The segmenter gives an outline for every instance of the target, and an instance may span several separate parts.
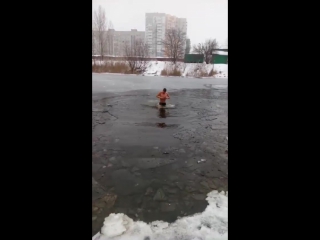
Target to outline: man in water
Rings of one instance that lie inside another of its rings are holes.
[[[166,99],[170,99],[170,97],[168,93],[167,92],[166,88],[164,88],[163,91],[159,92],[157,96],[157,98],[161,99],[160,100],[159,105],[163,107],[166,106]]]

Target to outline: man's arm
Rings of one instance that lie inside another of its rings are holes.
[[[168,93],[167,94],[167,99],[170,99],[170,97]]]
[[[159,98],[160,98],[160,96],[161,92],[159,92],[156,97]]]

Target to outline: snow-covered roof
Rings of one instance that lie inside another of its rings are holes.
[[[214,54],[224,55],[228,55],[228,52],[221,51],[217,51],[213,53],[216,53]]]

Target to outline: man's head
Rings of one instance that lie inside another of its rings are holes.
[[[165,87],[163,90],[163,92],[166,92],[167,91]]]

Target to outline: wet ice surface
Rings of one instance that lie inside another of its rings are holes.
[[[175,78],[159,78],[161,81],[136,76],[127,76],[116,79],[112,75],[97,81],[103,81],[108,91],[93,92],[93,153],[92,157],[93,179],[93,235],[99,231],[105,218],[111,213],[123,213],[134,220],[140,220],[148,223],[157,220],[172,222],[181,217],[204,211],[208,204],[206,200],[206,194],[213,190],[228,190],[228,157],[225,151],[227,147],[227,86],[218,81],[216,85],[207,83],[204,79],[195,79],[177,83]],[[156,100],[155,96],[163,87],[167,88],[171,98],[168,102],[176,106],[171,109],[158,109],[149,102]],[[137,88],[126,92],[111,85],[118,79],[117,85],[132,84]],[[97,83],[93,76],[93,84]]]
[[[157,77],[139,76],[129,75],[131,76],[121,75],[98,74],[92,73],[93,80],[92,85],[93,93],[118,92],[123,92],[135,90],[155,90],[160,91],[165,87],[169,90],[177,89],[213,88],[211,87],[220,88],[225,88],[228,82],[228,79],[204,79],[194,78],[172,77]]]

